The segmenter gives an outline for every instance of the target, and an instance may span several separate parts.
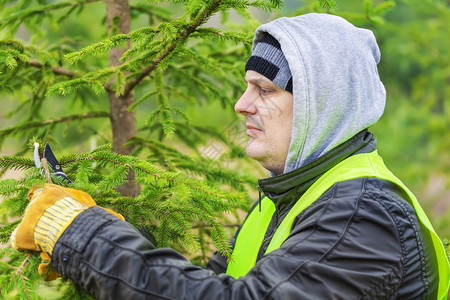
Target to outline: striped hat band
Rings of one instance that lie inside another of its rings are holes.
[[[281,50],[279,42],[272,36],[268,33],[265,33],[261,40],[256,45],[253,50],[252,54],[245,67],[245,71],[252,70],[263,75],[272,81],[279,87],[292,93],[292,77],[287,60]]]

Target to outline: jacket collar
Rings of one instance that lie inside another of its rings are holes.
[[[306,165],[292,171],[280,175],[258,180],[258,188],[269,198],[273,201],[277,209],[284,209],[293,205],[303,194],[321,175],[346,158],[354,154],[371,152],[375,150],[375,139],[372,134],[365,129],[348,140],[329,151],[324,155]]]

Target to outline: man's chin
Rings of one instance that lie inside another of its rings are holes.
[[[247,145],[246,150],[246,152],[249,157],[258,161],[261,161],[265,159],[267,155],[267,154],[260,146],[252,145],[251,142]]]

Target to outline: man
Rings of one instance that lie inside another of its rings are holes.
[[[310,14],[294,18],[282,18],[261,26],[256,31],[252,55],[246,66],[246,80],[248,88],[236,104],[235,110],[246,117],[249,140],[246,150],[249,156],[259,161],[270,172],[271,178],[259,180],[259,188],[266,195],[256,203],[236,236],[232,261],[228,264],[218,253],[213,256],[207,269],[193,265],[172,249],[157,249],[129,225],[101,208],[95,207],[91,198],[82,192],[49,185],[30,193],[31,204],[11,241],[16,248],[42,251],[51,255],[53,269],[78,284],[99,299],[352,299],[443,299],[449,288],[448,265],[443,248],[413,195],[386,168],[376,151],[374,137],[367,130],[382,114],[385,102],[385,91],[376,70],[380,55],[372,32],[355,27],[339,17],[323,14]]]

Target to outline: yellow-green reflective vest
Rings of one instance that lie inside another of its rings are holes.
[[[439,279],[438,292],[438,299],[446,299],[450,284],[450,268],[443,245],[433,228],[429,220],[413,194],[399,179],[388,170],[379,154],[375,151],[370,153],[359,154],[349,157],[332,168],[319,178],[303,195],[296,203],[286,216],[274,234],[265,253],[266,254],[279,248],[288,236],[295,218],[297,216],[337,182],[366,177],[373,177],[392,182],[402,188],[408,194],[410,203],[414,208],[417,215],[425,230],[428,230],[431,236],[438,264]],[[235,278],[244,277],[255,264],[259,250],[275,209],[273,202],[265,196],[261,202],[261,211],[254,209],[247,218],[238,234],[231,260],[225,273]]]

